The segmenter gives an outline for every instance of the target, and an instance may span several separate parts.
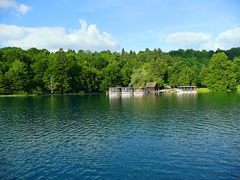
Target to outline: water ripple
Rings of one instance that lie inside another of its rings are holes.
[[[29,98],[19,98],[1,99],[0,104],[1,109],[0,116],[0,128],[2,135],[0,139],[0,179],[149,179],[235,179],[239,178],[240,162],[240,140],[239,122],[240,106],[239,95],[220,94],[218,99],[215,94],[206,94],[194,97],[188,96],[171,96],[118,98],[110,99],[103,95],[75,96],[62,96]]]

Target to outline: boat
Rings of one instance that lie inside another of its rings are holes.
[[[143,95],[147,93],[146,88],[144,87],[138,87],[134,89],[134,95]]]
[[[108,93],[111,94],[121,94],[121,87],[110,87]]]
[[[122,87],[121,90],[122,95],[127,95],[135,93],[134,92],[134,87]]]
[[[138,88],[130,87],[110,87],[108,92],[107,93],[112,95],[117,94],[125,95],[140,94],[146,94],[147,92],[145,87],[136,87]]]
[[[197,86],[178,86],[176,90],[176,93],[180,94],[187,93],[197,93]]]

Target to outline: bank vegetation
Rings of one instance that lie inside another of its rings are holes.
[[[67,51],[60,49],[56,52],[50,52],[45,49],[39,49],[33,48],[26,50],[14,47],[0,48],[0,95],[17,94],[53,94],[105,92],[109,87],[122,86],[145,86],[147,82],[158,82],[162,87],[168,85],[172,87],[195,85],[201,88],[207,88],[210,90],[218,91],[235,90],[240,83],[240,48],[233,48],[229,50],[206,51],[206,50],[199,51],[190,49],[186,50],[180,49],[166,53],[159,49],[151,50],[147,49],[137,52],[132,51],[126,52],[123,48],[121,52],[111,52],[109,51],[95,52],[80,50],[77,52],[70,49]]]

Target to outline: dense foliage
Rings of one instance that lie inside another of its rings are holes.
[[[43,94],[47,93],[56,94],[87,92],[105,92],[109,87],[118,86],[145,86],[146,83],[152,81],[158,82],[161,86],[168,85],[175,87],[179,85],[196,85],[199,87],[207,87],[212,90],[222,90],[235,89],[240,82],[240,48],[234,48],[225,51],[221,50],[213,51],[196,51],[191,49],[185,50],[180,49],[176,51],[172,51],[165,53],[158,49],[141,51],[136,54],[134,51],[126,52],[123,48],[121,53],[107,51],[97,52],[93,52],[80,50],[76,53],[73,49],[66,52],[61,49],[55,53],[51,53],[45,49],[40,50],[35,48],[24,50],[14,47],[0,48],[0,94]]]

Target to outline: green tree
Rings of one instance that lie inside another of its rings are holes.
[[[204,64],[199,75],[199,78],[201,82],[201,85],[207,87],[205,86],[206,82],[206,77],[208,76],[209,72],[209,68],[205,67],[205,66]]]
[[[98,73],[96,69],[90,68],[85,66],[85,68],[84,66],[81,72],[80,78],[81,86],[81,90],[85,92],[97,92],[98,90]]]
[[[46,58],[42,58],[38,60],[33,64],[33,70],[34,74],[33,81],[33,88],[34,94],[42,94],[45,89],[44,76],[45,71],[46,73],[47,65],[47,60]]]
[[[131,76],[131,81],[130,86],[136,87],[140,87],[140,86],[144,87],[149,80],[148,79],[148,75],[146,69],[142,68],[137,69],[133,70],[133,74]]]
[[[100,70],[107,67],[108,63],[108,61],[102,56],[98,56],[100,57],[95,58],[93,62],[91,63],[93,67],[99,70]]]
[[[70,81],[71,91],[75,93],[79,93],[82,89],[81,78],[82,68],[83,70],[82,66],[78,65],[76,62],[72,62],[70,66],[68,75],[71,77]]]
[[[51,66],[49,67],[48,67],[44,74],[43,81],[44,79],[45,86],[47,90],[50,90],[51,94],[55,94],[54,93],[56,89],[54,72],[54,68],[55,67]]]
[[[183,58],[178,59],[177,57],[177,60],[173,65],[172,67],[168,67],[168,73],[169,75],[168,82],[170,86],[175,87],[181,85],[190,85],[194,78],[194,74],[193,74],[191,69],[189,67],[192,65],[185,59],[181,59]],[[186,80],[183,79],[186,78]],[[186,76],[185,74],[186,72]]]
[[[194,75],[194,71],[189,67],[184,67],[181,71],[179,75],[178,81],[179,85],[186,86],[192,85],[196,85],[196,83],[197,83]]]
[[[71,77],[68,75],[69,71],[69,65],[68,60],[64,51],[62,50],[64,49],[60,49],[56,54],[57,54],[56,60],[55,60],[53,73],[54,83],[56,87],[55,91],[57,92],[55,93],[64,93],[71,92],[71,88],[70,83]]]
[[[172,60],[170,56],[164,53],[158,53],[158,57],[155,59],[156,58],[152,58],[149,64],[149,68],[147,69],[150,81],[158,82],[162,87],[167,80],[168,78],[168,67],[171,66],[172,62]]]
[[[0,94],[23,93],[28,93],[41,94],[46,91],[59,94],[83,91],[90,92],[105,91],[111,86],[145,86],[147,82],[153,81],[157,82],[161,85],[168,84],[171,86],[186,85],[206,86],[214,90],[221,90],[234,89],[240,82],[240,71],[239,48],[233,48],[229,50],[205,51],[196,51],[191,49],[185,50],[181,49],[167,53],[162,52],[160,48],[152,51],[147,48],[143,51],[135,52],[131,50],[127,52],[123,48],[121,52],[113,52],[109,51],[95,52],[80,50],[76,53],[75,51],[70,49],[66,52],[61,49],[55,53],[51,53],[45,49],[40,50],[35,48],[31,48],[26,51],[15,47],[7,47],[5,48],[0,48]]]
[[[122,78],[122,82],[123,86],[129,86],[130,82],[130,78],[132,73],[132,69],[127,67],[125,67],[121,69]]]
[[[110,64],[105,68],[103,68],[100,75],[102,80],[101,82],[100,89],[102,91],[106,91],[109,87],[120,86],[122,85],[122,77],[121,70],[116,61],[114,61],[114,62]]]
[[[6,80],[5,76],[0,69],[0,94],[8,94],[9,92]]]
[[[240,84],[240,57],[235,57],[233,60],[233,61],[236,66],[235,68],[237,69],[235,71],[236,73],[237,84]]]
[[[219,52],[221,53],[214,54],[210,61],[210,63],[208,73],[206,77],[204,78],[203,85],[205,85],[211,90],[218,90],[222,91],[235,89],[237,85],[236,72],[235,73],[236,68],[235,64],[232,61],[228,60],[228,59],[227,55],[223,52]]]
[[[58,94],[67,93],[72,91],[70,83],[71,83],[71,76],[69,76],[70,70],[70,64],[63,49],[60,49],[59,51],[54,54],[50,55],[53,56],[48,58],[53,58],[49,60],[48,68],[46,70],[44,74],[44,78],[45,86],[47,89],[51,91],[51,94],[55,94],[54,93]]]
[[[6,73],[6,77],[8,80],[10,87],[11,93],[16,94],[25,94],[29,92],[28,90],[29,81],[30,81],[28,77],[27,67],[25,63],[17,59],[12,63],[12,67]]]

